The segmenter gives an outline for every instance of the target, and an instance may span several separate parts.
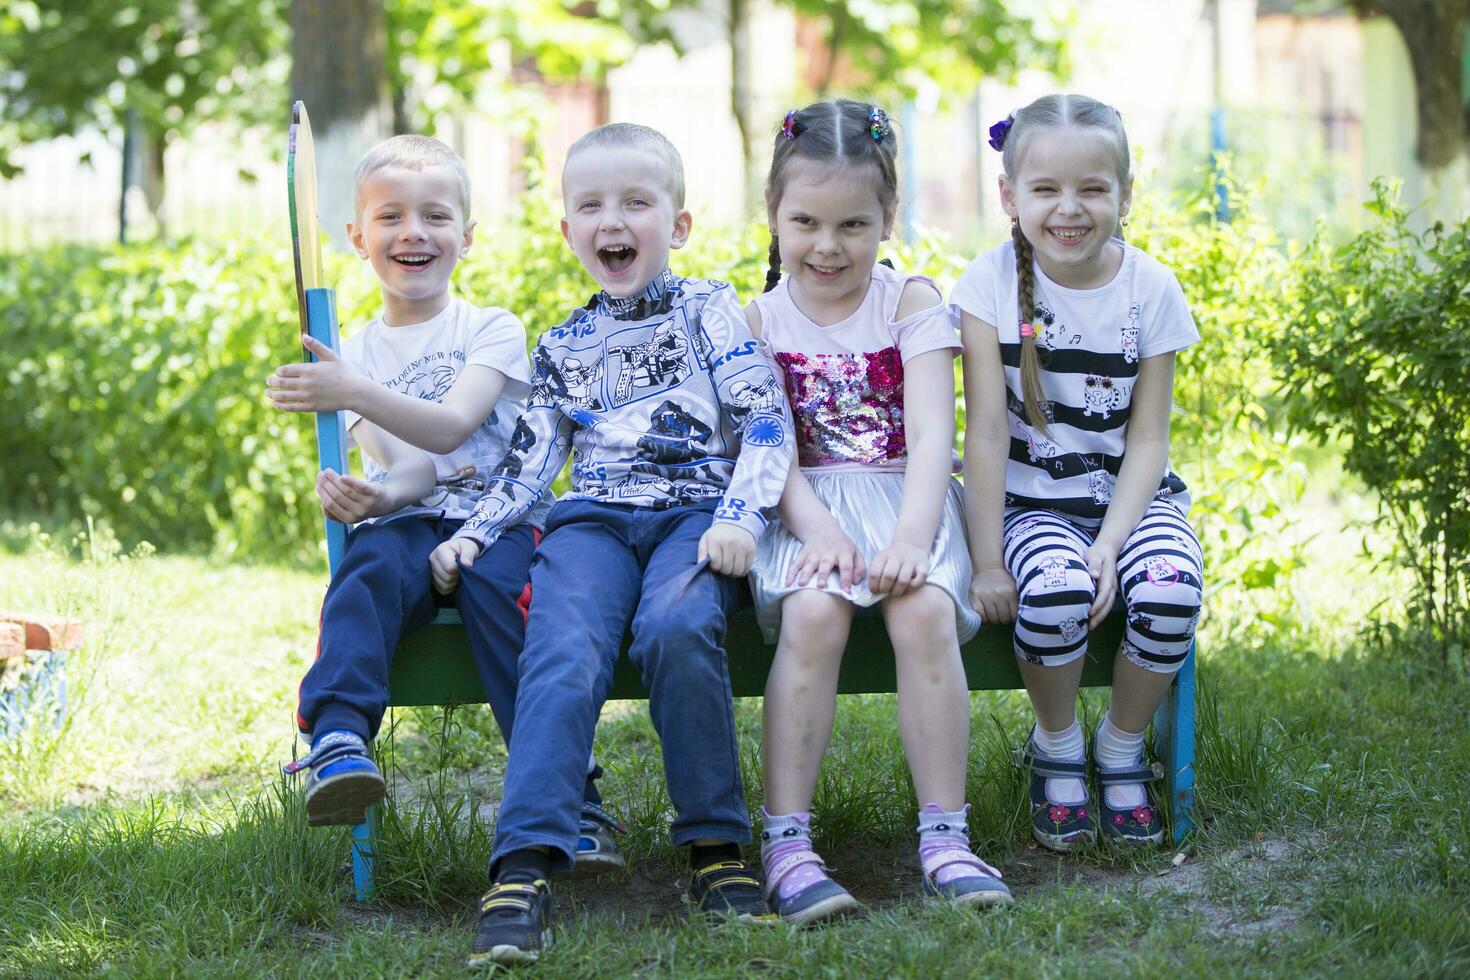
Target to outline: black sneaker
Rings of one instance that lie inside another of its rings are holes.
[[[582,878],[622,869],[625,865],[625,860],[614,837],[614,833],[626,833],[626,827],[608,814],[601,806],[585,801],[581,807],[577,852],[571,872],[573,878]]]
[[[550,915],[551,907],[551,889],[547,880],[539,878],[531,882],[501,882],[494,884],[481,899],[478,919],[471,954],[467,962],[468,967],[479,967],[490,963],[511,964],[537,961],[540,950],[551,945]]]
[[[769,909],[764,899],[760,883],[749,871],[746,864],[739,860],[719,860],[693,870],[688,893],[689,900],[695,904],[701,913],[730,918],[748,924],[773,924],[780,922],[780,917]]]

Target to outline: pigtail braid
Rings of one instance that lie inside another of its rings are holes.
[[[769,264],[763,292],[770,292],[778,285],[781,277],[781,265],[778,244],[778,237],[772,233],[769,248]]]
[[[1033,325],[1031,336],[1021,336],[1020,370],[1022,391],[1027,420],[1033,428],[1048,436],[1047,420],[1042,405],[1045,400],[1040,378],[1040,362]],[[1013,221],[1012,228],[1018,283],[1019,323],[1032,324],[1035,310],[1035,277],[1032,246],[1021,231],[1019,223]]]

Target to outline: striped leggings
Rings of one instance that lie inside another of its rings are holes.
[[[1127,626],[1121,651],[1134,665],[1149,671],[1168,674],[1177,671],[1188,654],[1201,610],[1202,556],[1197,538],[1178,506],[1168,499],[1155,499],[1120,551],[1117,568],[1121,596],[1126,604]],[[1017,656],[1034,664],[1057,668],[1083,655],[1088,643],[1088,612],[1096,593],[1083,555],[1097,532],[1077,526],[1055,511],[1018,508],[1007,512],[1003,532],[1004,559],[1019,588],[1019,609],[1014,642]]]

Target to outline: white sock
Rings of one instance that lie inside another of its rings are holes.
[[[1085,760],[1085,739],[1080,725],[1075,719],[1070,727],[1059,732],[1049,732],[1037,723],[1033,731],[1033,738],[1037,747],[1043,754],[1059,760],[1080,762]],[[1075,804],[1085,802],[1087,795],[1084,780],[1071,778],[1047,778],[1045,786],[1046,795],[1051,802],[1061,804]]]
[[[1133,734],[1125,732],[1113,724],[1109,713],[1097,729],[1094,752],[1096,765],[1101,769],[1117,769],[1137,766],[1141,763],[1144,738],[1144,732]],[[1144,783],[1109,786],[1104,791],[1106,804],[1113,809],[1127,809],[1143,805],[1147,800]]]

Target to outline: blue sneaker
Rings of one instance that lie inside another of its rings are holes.
[[[625,860],[613,835],[626,832],[626,827],[608,814],[600,805],[585,801],[581,807],[577,853],[570,874],[575,878],[589,877],[624,868]]]
[[[349,731],[333,730],[316,737],[311,752],[301,759],[283,766],[283,771],[290,775],[309,768],[305,795],[308,826],[354,826],[365,822],[366,808],[382,801],[385,795],[385,781],[379,769],[368,755],[367,746],[361,737]]]

